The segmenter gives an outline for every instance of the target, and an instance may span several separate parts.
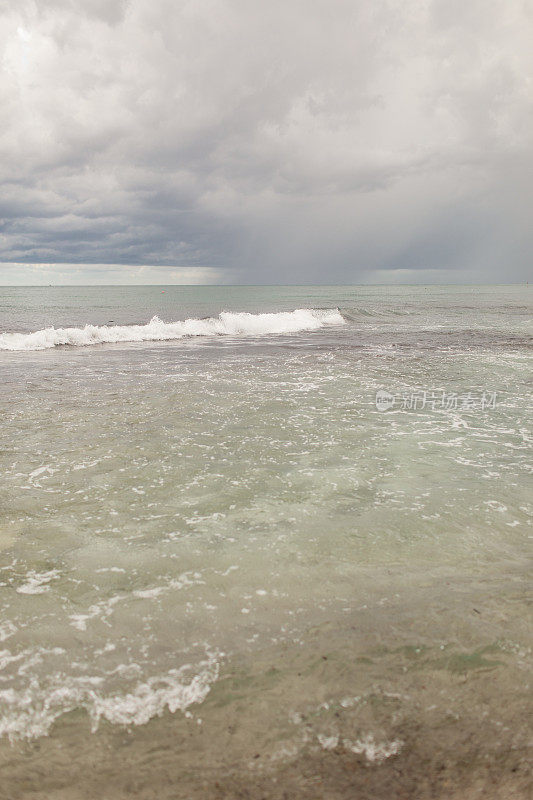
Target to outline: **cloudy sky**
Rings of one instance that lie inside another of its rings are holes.
[[[0,283],[231,283],[508,282],[528,279],[532,253],[533,55],[533,0],[0,0]]]

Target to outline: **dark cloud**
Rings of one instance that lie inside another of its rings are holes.
[[[524,179],[532,160],[532,98],[530,89],[532,5],[522,0],[386,0],[377,4],[368,0],[273,0],[269,4],[247,0],[21,0],[0,5],[2,58],[0,132],[0,280],[30,280],[48,263],[48,276],[70,274],[57,264],[101,265],[86,269],[87,277],[122,274],[127,282],[143,273],[119,268],[148,266],[171,279],[176,267],[198,268],[198,278],[260,282],[352,282],[399,275],[426,280],[450,272],[454,280],[520,280],[526,276],[533,237],[525,210],[531,206],[531,182]],[[77,281],[84,268],[71,268]]]

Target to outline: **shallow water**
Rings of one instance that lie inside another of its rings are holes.
[[[531,641],[525,597],[531,539],[530,418],[531,289],[521,287],[171,287],[2,289],[0,343],[44,329],[146,325],[156,314],[165,323],[230,314],[282,314],[274,328],[238,316],[223,330],[208,326],[166,341],[127,341],[2,351],[0,533],[0,733],[14,741],[59,736],[64,725],[91,749],[111,726],[152,726],[156,741],[170,732],[153,728],[159,714],[206,716],[199,728],[215,763],[221,717],[211,710],[232,675],[238,674],[238,690],[224,700],[225,715],[239,720],[243,702],[255,711],[251,748],[260,742],[277,764],[312,743],[321,753],[340,747],[364,759],[382,743],[384,758],[396,758],[402,747],[388,716],[366,718],[354,696],[369,697],[386,678],[387,692],[406,697],[393,712],[399,720],[420,718],[420,687],[405,677],[419,660],[433,677],[423,691],[425,708],[434,706],[444,718],[456,699],[455,676],[489,672],[508,709],[523,696]],[[467,727],[475,732],[483,689],[480,683],[461,699]],[[322,702],[352,717],[344,735],[333,718],[322,723]],[[326,309],[330,315],[305,312],[320,323],[298,330],[294,309]],[[382,389],[395,398],[387,412],[376,408],[376,393]],[[337,654],[325,672],[312,666],[327,650]],[[263,676],[283,657],[274,689]],[[489,702],[491,719],[507,712],[495,697]],[[238,738],[226,747],[235,759],[244,746]]]

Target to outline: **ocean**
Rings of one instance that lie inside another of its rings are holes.
[[[362,797],[462,797],[480,786],[484,797],[525,797],[530,705],[531,613],[527,598],[532,535],[531,402],[532,290],[526,286],[313,286],[297,287],[74,286],[0,288],[0,464],[0,768],[7,798]]]

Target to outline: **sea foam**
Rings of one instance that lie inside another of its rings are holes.
[[[254,314],[246,312],[221,312],[217,318],[197,319],[188,319],[181,321],[165,322],[155,315],[147,324],[129,325],[98,326],[89,324],[82,327],[57,328],[51,327],[29,333],[0,333],[0,350],[21,351],[43,350],[62,345],[83,346],[106,343],[161,341],[197,336],[257,336],[269,334],[286,334],[319,329],[325,326],[345,324],[345,320],[338,309],[297,309],[289,312],[265,313]]]
[[[102,690],[103,677],[74,678],[61,673],[50,675],[45,685],[41,686],[37,680],[32,681],[31,686],[19,691],[12,688],[0,690],[0,737],[6,736],[11,740],[36,738],[47,735],[53,723],[63,714],[78,708],[85,708],[90,718],[92,731],[96,731],[101,720],[120,725],[143,725],[154,717],[162,715],[167,708],[172,713],[187,710],[190,705],[202,703],[219,676],[219,659],[223,654],[209,652],[206,659],[198,664],[198,673],[187,679],[184,673],[190,668],[172,669],[165,674],[153,676],[139,682],[127,692],[105,695]]]

